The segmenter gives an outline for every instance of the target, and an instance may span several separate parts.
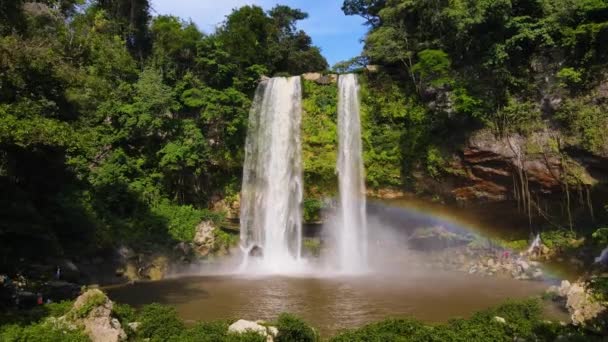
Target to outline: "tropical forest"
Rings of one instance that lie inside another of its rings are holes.
[[[228,341],[267,342],[370,341],[608,341],[608,0],[229,0],[0,0],[0,342]]]

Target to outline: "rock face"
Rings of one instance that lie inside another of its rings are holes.
[[[83,325],[85,332],[93,342],[115,342],[127,340],[127,336],[119,321],[111,316],[112,312],[113,304],[104,293],[97,289],[93,289],[86,292],[77,298],[72,308],[66,316],[69,320],[73,320],[78,325]]]
[[[459,153],[448,166],[452,171],[452,184],[444,192],[458,201],[463,202],[486,201],[500,201],[514,198],[523,178],[529,191],[544,195],[559,194],[564,190],[561,181],[565,167],[571,170],[576,169],[577,177],[583,184],[590,185],[608,181],[608,158],[588,155],[578,151],[572,151],[567,148],[562,148],[562,153],[568,154],[570,164],[564,166],[563,155],[557,151],[557,146],[564,143],[557,131],[548,130],[534,133],[527,137],[517,134],[504,137],[497,137],[488,129],[473,133]]]
[[[312,81],[318,84],[323,85],[335,84],[337,81],[338,77],[336,74],[322,75],[321,73],[315,72],[311,72],[313,73],[308,73],[302,74],[302,78],[306,79],[304,80]]]
[[[573,325],[587,326],[589,322],[597,318],[608,309],[601,303],[595,300],[590,292],[585,287],[583,283],[578,282],[571,284],[568,280],[563,280],[559,288],[557,287],[551,287],[547,292],[552,294],[565,301],[565,306],[570,314]]]
[[[229,326],[228,333],[240,334],[248,332],[254,332],[259,334],[265,337],[267,342],[272,342],[278,333],[278,329],[275,327],[262,325],[261,322],[257,322],[249,321],[241,319]]]
[[[195,248],[200,255],[205,256],[209,254],[212,250],[214,246],[215,242],[215,235],[214,233],[217,228],[215,226],[212,221],[203,221],[196,227],[196,231],[195,236],[193,242],[195,244]]]

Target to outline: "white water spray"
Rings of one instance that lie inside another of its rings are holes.
[[[240,221],[241,229],[241,247],[245,255],[241,268],[249,268],[253,266],[249,256],[255,249],[259,249],[260,258],[256,258],[256,270],[273,273],[286,273],[294,271],[294,266],[299,264],[301,255],[302,200],[303,190],[300,131],[301,123],[301,88],[300,77],[276,77],[261,83],[258,87],[250,113],[243,174]]]
[[[337,223],[335,230],[335,240],[337,249],[338,267],[341,272],[352,273],[357,273],[365,271],[367,267],[367,232],[364,169],[362,155],[360,115],[357,78],[353,73],[339,76],[338,85],[339,89],[338,106],[338,126],[339,140],[337,164],[337,169],[339,181],[339,199]]]
[[[537,234],[529,247],[527,251],[528,254],[530,254],[534,253],[535,249],[540,248],[541,243],[540,234]]]

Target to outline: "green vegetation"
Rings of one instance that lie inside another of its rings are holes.
[[[91,311],[95,308],[104,304],[109,300],[105,294],[100,291],[92,292],[91,296],[87,297],[85,302],[80,304],[80,306],[74,308],[68,312],[68,316],[72,319],[78,319],[87,317]]]
[[[303,249],[311,255],[315,257],[319,257],[320,255],[322,246],[321,239],[317,238],[304,238],[303,241]]]
[[[543,320],[540,300],[534,299],[515,302],[508,302],[500,306],[475,313],[469,319],[455,319],[444,324],[430,325],[411,319],[400,319],[394,318],[370,324],[357,329],[344,331],[333,337],[326,339],[330,341],[498,341],[512,341],[516,339],[542,341],[553,341],[561,336],[571,341],[600,341],[602,337],[582,328]],[[137,341],[141,340],[183,342],[198,341],[259,342],[266,341],[265,337],[252,332],[243,334],[228,334],[228,327],[233,321],[200,322],[188,327],[179,319],[175,310],[169,307],[158,304],[150,304],[136,310],[126,305],[114,303],[113,317],[119,318],[124,328],[130,322],[141,322],[137,330],[129,333],[129,340]],[[61,312],[48,311],[43,315],[22,312],[9,321],[4,314],[0,326],[0,340],[9,342],[26,341],[88,341],[81,331],[67,329],[50,317],[59,317]],[[279,332],[275,340],[281,342],[315,342],[321,340],[318,333],[301,319],[293,315],[284,313],[279,316],[276,322],[269,322],[268,325],[277,327]],[[62,306],[71,305],[71,302],[64,302]],[[504,319],[504,323],[495,317]]]
[[[0,268],[13,274],[19,266],[14,260],[43,261],[52,256],[95,255],[99,250],[124,243],[137,250],[163,247],[193,239],[195,225],[202,220],[220,221],[222,216],[208,212],[212,199],[234,196],[240,186],[244,142],[251,99],[261,75],[326,70],[327,64],[306,33],[296,28],[296,23],[308,16],[305,12],[278,5],[267,12],[256,6],[245,6],[234,10],[214,33],[204,34],[193,23],[170,16],[152,17],[149,0],[43,1],[34,6],[23,6],[23,0],[9,0],[0,4],[0,185],[3,195],[0,201]]]
[[[528,135],[548,128],[561,130],[569,141],[556,147],[562,152],[567,146],[575,146],[596,154],[605,155],[606,110],[605,74],[608,69],[608,49],[599,42],[608,39],[608,4],[597,0],[574,1],[472,1],[345,0],[342,8],[346,14],[363,16],[369,27],[362,56],[336,65],[339,70],[351,70],[360,65],[371,64],[377,66],[378,72],[364,72],[363,102],[366,163],[368,183],[373,187],[393,185],[416,189],[417,171],[437,179],[451,170],[444,163],[473,130],[487,126],[498,136],[517,134]]]
[[[275,341],[280,342],[315,342],[319,340],[319,337],[315,330],[309,326],[304,321],[293,315],[284,313],[279,316],[276,325],[279,331]]]
[[[568,340],[577,341],[600,341],[602,337],[589,334],[582,330],[541,320],[541,309],[538,301],[534,300],[519,302],[511,302],[496,308],[478,312],[469,319],[456,319],[442,325],[430,326],[414,320],[404,319],[391,319],[368,325],[359,329],[343,333],[330,340],[335,342],[342,341],[496,341],[512,341],[517,339],[543,341],[553,341],[560,336],[567,336]],[[503,318],[505,323],[499,322],[495,317]]]

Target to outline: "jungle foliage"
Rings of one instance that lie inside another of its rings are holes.
[[[306,33],[296,28],[296,22],[307,17],[306,12],[279,5],[267,12],[256,6],[245,6],[233,11],[213,34],[202,32],[193,23],[170,16],[152,16],[148,0],[95,0],[49,0],[32,3],[15,0],[0,3],[0,190],[0,262],[3,267],[16,266],[10,261],[37,256],[88,253],[120,242],[140,245],[191,239],[196,222],[204,218],[218,219],[206,210],[213,195],[232,195],[238,191],[250,102],[260,76],[281,73],[295,74],[326,69],[327,63]]]
[[[608,123],[606,118],[608,49],[603,42],[608,41],[608,2],[601,0],[502,0],[498,1],[388,0],[345,0],[343,4],[344,14],[362,16],[369,27],[362,56],[336,65],[335,70],[354,70],[365,64],[375,65],[378,71],[366,72],[368,89],[363,95],[363,107],[367,107],[368,117],[378,129],[369,133],[370,148],[366,149],[369,170],[368,181],[372,186],[398,184],[413,187],[415,169],[436,178],[450,169],[441,160],[473,130],[486,127],[499,136],[514,134],[526,135],[546,128],[559,129],[568,139],[568,144],[595,154],[606,155],[607,137],[602,133]],[[391,166],[373,170],[375,162]]]

